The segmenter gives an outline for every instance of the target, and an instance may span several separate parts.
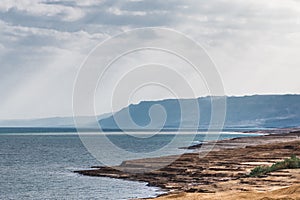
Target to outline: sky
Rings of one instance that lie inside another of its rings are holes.
[[[0,119],[24,119],[72,115],[72,95],[74,82],[81,65],[91,51],[100,43],[117,34],[137,28],[150,27],[161,27],[175,30],[191,38],[203,47],[215,64],[222,79],[226,95],[279,94],[300,94],[300,0],[211,0],[207,1],[191,0],[184,1],[180,0],[76,0],[0,0]],[[148,91],[143,93],[135,101],[143,100],[143,95],[147,94],[146,100],[168,98],[169,94],[163,91],[152,94]],[[109,112],[105,102],[100,100],[99,113]]]

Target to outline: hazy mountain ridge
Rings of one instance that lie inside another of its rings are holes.
[[[166,113],[166,120],[163,128],[177,130],[181,123],[181,128],[193,128],[206,129],[209,124],[211,116],[211,97],[202,97],[197,99],[200,111],[200,120],[196,127],[194,122],[197,116],[198,111],[187,105],[196,102],[192,99],[170,99],[155,101],[143,101],[138,104],[133,104],[117,112],[113,115],[109,114],[105,114],[97,117],[103,130],[119,130],[120,128],[115,121],[114,117],[120,120],[123,125],[121,129],[145,129],[157,129],[161,127],[160,115],[153,116],[152,124],[149,114],[149,109],[154,105],[158,105],[163,107]],[[228,129],[235,128],[239,129],[244,128],[273,128],[300,127],[300,95],[253,95],[255,96],[232,97],[227,97],[227,113],[224,128]],[[73,117],[54,117],[49,118],[26,120],[4,120],[0,121],[0,127],[38,127],[49,128],[53,127],[58,128],[74,128],[75,126]],[[86,124],[85,128],[97,128],[97,124],[94,123],[94,117],[81,117],[81,120]],[[180,104],[185,106],[187,115],[181,119]],[[129,112],[131,120],[138,126],[133,126],[129,123],[127,112]]]
[[[272,128],[295,127],[300,126],[300,95],[253,95],[255,96],[231,97],[227,97],[227,113],[224,128]],[[154,101],[145,101],[135,105],[131,105],[128,107],[123,109],[113,115],[122,122],[122,120],[126,121],[126,112],[129,112],[132,119],[136,124],[142,128],[151,122],[148,111],[150,107],[157,104],[163,106],[167,115],[166,123],[162,128],[169,129],[176,129],[180,126],[180,122],[184,122],[184,125],[180,128],[195,128],[194,125],[188,124],[195,119],[197,111],[190,109],[190,114],[188,117],[181,120],[180,103],[187,103],[192,99],[168,99],[170,100]],[[210,97],[197,98],[200,111],[200,122],[198,128],[207,128],[209,124],[211,115],[211,108]],[[119,127],[113,117],[112,115],[111,117],[103,119],[99,121],[102,129],[118,129]],[[126,126],[121,129],[132,129],[135,127]],[[150,128],[159,128],[154,125]]]
[[[18,127],[27,128],[31,127],[46,128],[54,128],[52,127],[59,128],[72,128],[76,127],[75,122],[73,117],[52,117],[48,118],[32,119],[20,120],[22,119],[16,120],[0,120],[0,127]],[[94,122],[96,121],[94,116],[90,117],[91,116],[84,116],[82,117],[78,117],[78,120],[81,120],[81,124],[85,124],[84,128],[97,128],[98,124]],[[104,118],[111,116],[111,114],[104,114],[102,115],[97,117],[98,120]]]

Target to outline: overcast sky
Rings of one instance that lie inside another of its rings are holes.
[[[197,0],[119,0],[63,0],[0,0],[0,88],[0,119],[34,118],[72,115],[72,94],[74,81],[79,67],[90,51],[98,44],[109,37],[134,28],[149,27],[166,27],[182,32],[202,45],[215,63],[224,83],[224,88],[227,95],[272,94],[300,93],[300,0],[209,0],[205,1]],[[162,97],[148,95],[146,99]]]

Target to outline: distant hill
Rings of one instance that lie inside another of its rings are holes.
[[[224,128],[229,129],[237,129],[268,128],[277,128],[296,127],[300,126],[300,95],[253,95],[255,96],[233,97],[227,97],[227,114]],[[102,129],[107,130],[113,129],[117,130],[120,128],[115,121],[114,117],[118,118],[118,122],[123,124],[122,129],[136,129],[136,126],[130,125],[127,113],[129,112],[133,122],[141,128],[145,127],[145,129],[155,129],[161,127],[159,120],[152,119],[152,123],[149,116],[149,109],[154,105],[163,106],[167,115],[163,129],[177,129],[183,121],[185,126],[180,128],[195,128],[192,123],[195,118],[197,111],[187,108],[189,115],[182,119],[181,118],[180,103],[188,104],[191,99],[167,99],[169,100],[153,101],[145,101],[135,105],[131,105],[119,111],[112,116],[103,119],[99,121]],[[211,108],[210,97],[197,98],[201,115],[198,128],[201,129],[206,129],[209,125],[211,114]],[[146,125],[151,124],[151,127]]]
[[[160,128],[163,121],[160,114],[152,116],[152,122],[149,115],[149,109],[159,106],[164,108],[166,115],[166,119],[162,129],[166,130],[176,130],[183,124],[180,128],[207,129],[211,116],[211,97],[205,97],[196,99],[198,103],[200,112],[200,120],[195,126],[194,122],[199,111],[187,106],[186,109],[188,114],[182,118],[182,114],[180,108],[180,104],[188,105],[195,101],[195,99],[171,99],[156,101],[144,101],[134,105],[130,105],[117,112],[113,116],[110,114],[98,115],[99,123],[104,131],[120,131],[120,128],[115,121],[113,117],[118,118],[122,125],[121,129],[136,130],[142,130],[147,131]],[[227,111],[224,129],[229,130],[277,128],[300,127],[300,95],[253,95],[255,96],[231,97],[227,97]],[[7,132],[24,131],[29,132],[33,130],[27,128],[36,128],[32,131],[41,132],[54,131],[56,132],[63,131],[75,131],[75,126],[73,117],[56,117],[52,118],[37,119],[21,120],[4,120],[0,121],[0,128],[2,127],[3,132]],[[99,126],[93,122],[95,117],[80,117],[86,130],[94,131]],[[137,126],[132,125],[129,120],[132,120]],[[127,114],[129,111],[130,117]]]
[[[53,117],[51,118],[31,119],[21,120],[23,119],[17,120],[0,120],[0,127],[12,127],[19,128],[17,127],[28,128],[36,127],[41,128],[54,128],[52,127],[58,128],[62,128],[66,129],[71,128],[75,128],[75,124],[74,119],[73,117]],[[91,117],[87,116],[85,117],[79,117],[80,121],[81,119],[81,124],[85,124],[83,128],[93,128],[98,127],[98,125],[95,121],[94,117]],[[101,119],[106,118],[112,115],[110,114],[104,114],[96,118]],[[74,129],[69,129],[72,130]]]
[[[31,119],[21,120],[23,119],[17,120],[4,120],[0,121],[0,126],[3,127],[74,127],[73,117],[54,117],[52,118],[47,118],[35,119]]]

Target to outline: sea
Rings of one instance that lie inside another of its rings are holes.
[[[99,166],[103,165],[101,161],[97,160],[88,150],[84,145],[77,133],[0,133],[0,199],[6,200],[13,199],[28,199],[32,200],[49,199],[88,199],[115,200],[154,197],[165,192],[158,188],[152,187],[148,187],[147,183],[121,180],[101,177],[90,177],[81,175],[74,173],[75,170],[88,169],[92,166]],[[174,138],[175,133],[158,134],[154,137],[149,137],[144,145],[145,137],[137,137],[137,140],[133,140],[135,132],[129,138],[128,135],[117,133],[110,133],[102,137],[107,137],[113,143],[120,147],[131,151],[142,152],[146,150],[157,149],[169,143]],[[250,134],[231,132],[225,132],[220,134],[219,139],[225,139],[241,137],[255,136],[255,134]],[[183,153],[181,142],[169,149],[165,154],[178,154]],[[195,145],[205,140],[206,134],[202,133],[198,133],[191,141],[185,141]],[[180,140],[191,140],[190,134],[183,133]],[[88,137],[95,138],[97,133],[90,133]],[[129,160],[125,155],[119,161]]]

